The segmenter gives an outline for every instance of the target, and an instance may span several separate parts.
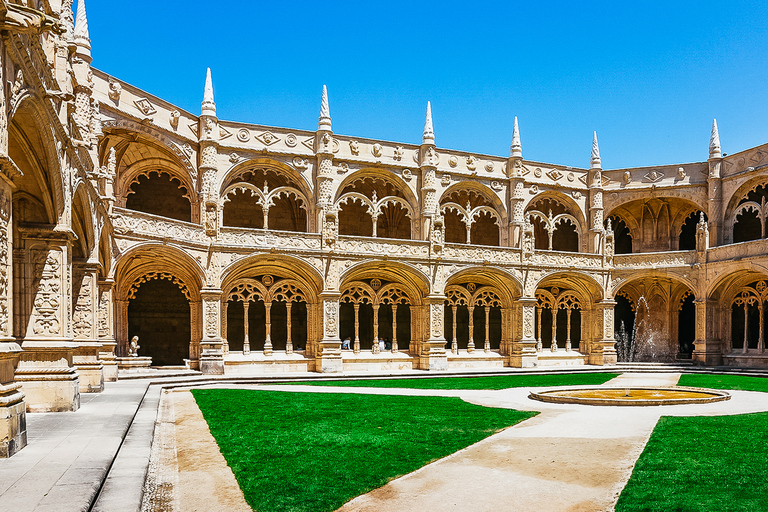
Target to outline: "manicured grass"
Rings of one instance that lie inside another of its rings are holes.
[[[679,380],[678,385],[683,386],[700,387],[716,389],[725,389],[768,392],[768,378],[762,378],[743,375],[718,375],[696,374],[683,374]]]
[[[455,452],[503,429],[531,417],[537,413],[482,407],[466,403],[458,398],[299,393],[244,390],[228,390],[200,389],[192,392],[224,456],[235,475],[248,503],[258,512],[287,511],[333,511],[350,499],[385,484],[390,480],[413,471],[430,462]]]
[[[398,388],[421,389],[435,389],[454,390],[458,389],[471,390],[496,390],[517,387],[534,387],[584,385],[600,385],[618,376],[618,374],[608,373],[577,373],[561,375],[552,374],[538,375],[502,375],[471,377],[447,377],[412,379],[355,380],[295,382],[291,384],[315,385],[320,386]]]
[[[621,495],[616,511],[753,511],[768,510],[768,412],[734,416],[704,417],[662,417],[636,465],[631,478]],[[736,375],[686,375],[680,379],[679,385],[725,389],[768,391],[768,379]]]

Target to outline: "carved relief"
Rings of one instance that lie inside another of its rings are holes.
[[[93,282],[93,277],[90,275],[86,275],[82,278],[79,294],[78,294],[73,313],[73,325],[74,337],[77,339],[88,339],[92,337],[93,319],[93,304],[92,300]]]
[[[338,311],[339,305],[337,301],[333,300],[326,300],[324,303],[324,316],[325,338],[338,339]]]
[[[205,314],[206,336],[209,338],[216,338],[218,334],[219,319],[218,310],[218,305],[216,302],[208,301],[205,304]]]
[[[34,299],[32,317],[33,331],[34,335],[61,335],[62,307],[62,263],[63,255],[59,250],[51,249],[50,251],[40,250],[33,251],[32,256],[35,270],[36,294]]]

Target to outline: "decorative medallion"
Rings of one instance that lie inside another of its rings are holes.
[[[467,286],[468,291],[469,291],[472,293],[474,293],[476,289],[476,285],[473,283],[468,283]]]
[[[348,172],[349,170],[349,165],[345,162],[341,162],[343,163],[340,163],[337,169],[337,173],[340,174],[344,174]]]
[[[457,166],[458,162],[458,158],[455,156],[451,156],[449,159],[449,165],[454,168]]]
[[[375,278],[371,280],[370,284],[374,291],[378,291],[381,287],[382,284],[380,280],[376,278]]]
[[[247,142],[251,139],[251,135],[248,129],[243,128],[237,131],[237,139],[242,142]]]
[[[664,173],[663,173],[656,170],[650,172],[644,176],[644,180],[654,183],[659,181],[663,179],[664,177]]]
[[[579,200],[583,197],[581,192],[579,191],[574,191],[571,195],[575,198],[573,199]]]
[[[542,170],[539,168],[535,168],[534,171],[534,175],[536,178],[540,178],[542,175]]]
[[[533,195],[537,194],[539,193],[539,189],[537,185],[532,185],[529,189],[529,193]]]
[[[298,140],[295,134],[288,134],[285,139],[285,144],[290,147],[294,147],[298,144]]]
[[[309,160],[296,156],[293,160],[293,164],[296,168],[305,170],[309,168]]]
[[[382,148],[381,144],[377,143],[376,143],[372,146],[371,150],[372,154],[376,157],[381,157],[382,153]]]
[[[406,168],[402,171],[401,175],[404,180],[408,182],[412,179],[413,175],[411,170]]]
[[[469,170],[475,170],[476,168],[476,158],[471,155],[466,157],[466,165]]]
[[[270,275],[266,275],[262,277],[262,282],[265,286],[270,287],[274,282],[274,278]]]
[[[554,170],[547,172],[547,176],[554,181],[558,181],[559,179],[563,177],[563,173],[556,169],[552,169]]]
[[[489,172],[493,172],[494,168],[494,163],[490,161],[487,161],[485,165],[485,170]]]
[[[267,131],[255,137],[259,141],[265,145],[270,146],[276,143],[280,140],[277,136],[268,131]]]
[[[569,172],[567,175],[567,179],[569,182],[573,182],[575,178],[575,176],[573,172]]]
[[[503,185],[498,181],[495,181],[495,180],[491,182],[491,188],[496,191],[500,191],[503,189]]]
[[[152,115],[158,112],[154,107],[149,101],[149,100],[145,98],[139,99],[134,101],[137,108],[146,116]]]

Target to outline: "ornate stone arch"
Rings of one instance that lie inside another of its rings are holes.
[[[419,201],[415,194],[405,181],[399,176],[392,172],[387,171],[383,172],[380,168],[364,168],[349,174],[338,186],[333,194],[335,204],[340,199],[347,187],[353,183],[369,178],[386,182],[394,186],[403,195],[408,207],[409,212],[419,212]]]
[[[225,173],[221,177],[217,185],[220,197],[224,197],[226,189],[235,184],[237,179],[246,173],[261,169],[267,172],[272,172],[283,177],[297,189],[305,199],[313,197],[313,192],[314,188],[312,184],[305,175],[289,164],[273,158],[263,157],[251,158],[235,164]]]
[[[121,130],[131,132],[140,133],[149,137],[163,146],[177,158],[180,166],[186,170],[193,185],[191,191],[197,191],[198,174],[196,167],[191,159],[194,153],[193,146],[187,142],[175,141],[158,130],[148,125],[125,119],[118,120],[107,120],[102,123],[102,130],[106,133],[110,131],[117,131]],[[106,158],[106,148],[103,147],[100,153],[100,160],[104,161]]]

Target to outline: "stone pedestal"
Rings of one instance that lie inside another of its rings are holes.
[[[537,300],[535,298],[523,297],[518,302],[518,304],[513,312],[517,328],[515,328],[516,340],[511,343],[511,352],[509,356],[509,366],[513,367],[528,368],[536,367],[539,365],[538,356],[536,349],[536,340],[534,336],[534,325]]]
[[[101,342],[102,346],[98,356],[103,366],[103,372],[104,380],[108,382],[113,382],[118,380],[118,368],[115,353],[117,342]]]
[[[430,371],[444,371],[448,369],[448,361],[445,349],[446,341],[444,333],[444,307],[445,295],[435,295],[428,297],[428,304],[424,310],[427,330],[426,335],[427,339],[421,344],[421,348],[419,368]]]
[[[20,383],[14,382],[14,374],[21,349],[18,344],[9,342],[0,342],[0,458],[7,458],[13,455],[26,446],[27,442],[26,423],[26,405]]]
[[[321,301],[319,305],[321,309],[318,316],[323,320],[322,340],[318,344],[319,350],[316,356],[316,370],[322,373],[341,373],[343,370],[343,363],[341,351],[341,341],[339,337],[339,293],[334,291],[324,291],[321,295]]]
[[[26,341],[23,345],[24,350],[21,354],[15,377],[16,382],[21,383],[26,398],[27,412],[58,412],[77,411],[80,406],[80,395],[79,376],[73,365],[73,352],[75,347],[74,343],[62,343],[57,346],[50,346],[45,343]]]
[[[206,375],[223,375],[224,371],[223,340],[203,340],[200,342],[201,354],[199,362],[199,368],[202,373]]]
[[[120,371],[133,371],[146,370],[150,369],[152,362],[152,357],[142,357],[139,356],[135,357],[116,357],[117,367]]]
[[[101,347],[101,343],[79,343],[73,354],[73,365],[79,376],[79,380],[80,392],[102,392],[104,389],[104,375],[103,371],[104,367],[99,358],[99,354]]]

